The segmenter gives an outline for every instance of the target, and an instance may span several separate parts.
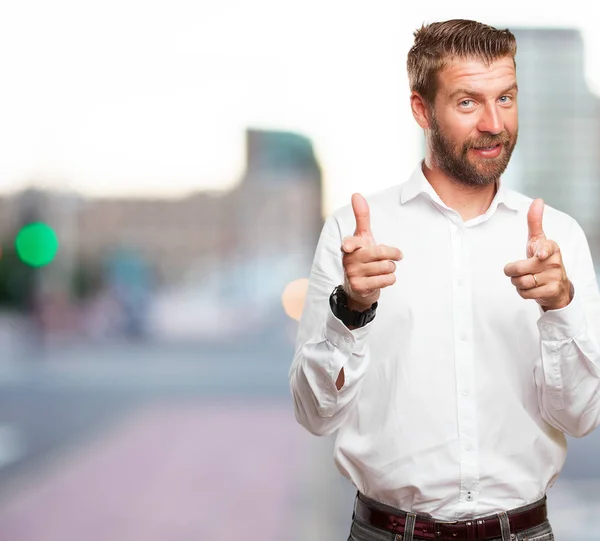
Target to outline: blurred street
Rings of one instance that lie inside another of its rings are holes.
[[[270,343],[220,347],[218,351],[192,344],[122,344],[52,346],[35,358],[0,363],[0,539],[27,541],[86,539],[152,540],[235,539],[243,530],[247,539],[338,539],[348,527],[348,512],[353,492],[340,480],[331,460],[331,440],[312,437],[294,421],[287,383],[291,345]]]
[[[270,342],[219,347],[219,351],[196,344],[129,343],[53,345],[38,357],[0,364],[0,539],[20,541],[121,540],[162,540],[237,539],[241,535],[250,540],[329,540],[347,538],[354,490],[338,473],[331,458],[331,438],[314,438],[295,422],[286,379],[292,351],[291,344]],[[597,539],[600,478],[600,433],[572,443],[568,461],[560,481],[549,495],[551,516],[558,538],[578,541]],[[578,530],[566,529],[575,516]]]

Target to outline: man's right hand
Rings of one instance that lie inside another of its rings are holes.
[[[389,286],[395,283],[396,279],[395,275],[396,265],[393,261],[400,261],[403,255],[399,249],[383,245],[377,245],[371,231],[370,222],[370,213],[368,203],[362,195],[355,193],[352,197],[352,206],[356,222],[355,235],[344,237],[342,244],[344,275],[344,289],[349,296],[348,304],[350,309],[361,311],[368,309],[375,302],[379,299],[381,288]]]

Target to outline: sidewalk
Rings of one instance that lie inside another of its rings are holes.
[[[327,541],[347,538],[354,492],[349,483],[342,479],[332,463],[332,439],[313,437],[296,423],[288,403],[270,400],[240,402],[188,399],[154,404],[132,413],[88,440],[66,449],[0,490],[0,540],[15,541],[201,541],[207,540],[234,541]],[[557,538],[575,541],[597,541],[600,528],[600,482],[596,479],[572,480],[560,479],[548,494],[550,518]]]
[[[188,401],[153,406],[135,413],[96,438],[55,456],[45,467],[3,489],[0,500],[0,539],[15,541],[173,541],[221,540],[273,541],[309,539],[315,541],[336,538],[339,534],[331,531],[331,514],[327,513],[328,479],[337,481],[337,474],[331,461],[329,441],[309,436],[296,422],[291,411],[277,403],[216,403]]]

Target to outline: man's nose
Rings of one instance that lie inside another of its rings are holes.
[[[477,128],[480,132],[486,132],[495,135],[502,133],[504,126],[500,111],[496,105],[487,105],[483,111],[478,123]]]

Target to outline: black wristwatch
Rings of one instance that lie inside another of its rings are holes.
[[[358,328],[364,326],[373,320],[376,314],[377,302],[373,303],[367,310],[361,311],[351,310],[348,306],[348,297],[342,286],[338,285],[333,291],[330,296],[330,306],[333,313],[340,320],[348,327]]]

